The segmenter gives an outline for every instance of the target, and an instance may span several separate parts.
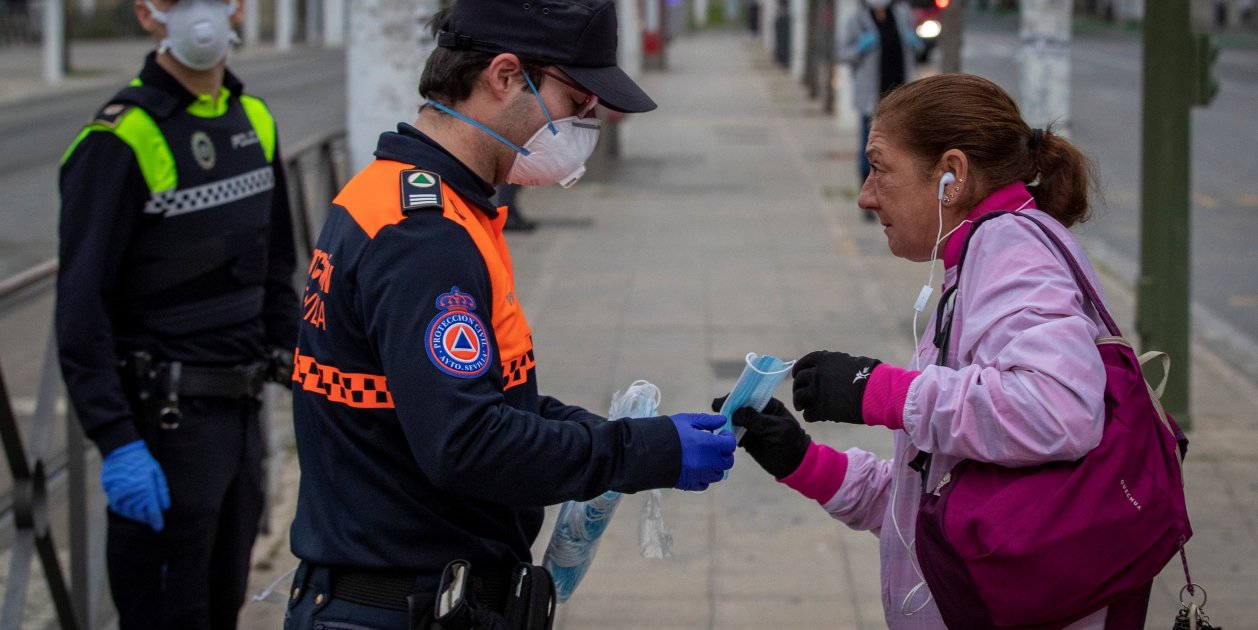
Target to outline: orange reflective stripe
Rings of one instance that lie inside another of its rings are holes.
[[[320,364],[312,357],[301,355],[298,348],[294,360],[294,371],[291,380],[300,384],[303,390],[322,395],[330,401],[356,408],[394,408],[394,402],[388,389],[385,377],[381,375],[342,372],[334,367]]]
[[[531,331],[515,292],[510,252],[501,231],[505,218],[505,213],[492,220],[480,212],[473,211],[455,191],[443,182],[444,216],[462,226],[469,234],[480,252],[490,275],[493,293],[492,328],[503,370],[504,390],[528,382],[529,371],[535,367]]]

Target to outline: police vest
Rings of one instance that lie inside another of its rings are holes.
[[[137,232],[128,246],[119,280],[120,305],[146,329],[165,335],[181,335],[236,324],[259,317],[263,311],[269,232],[275,175],[276,126],[263,101],[247,95],[232,96],[224,87],[217,100],[203,97],[182,110],[175,95],[144,85],[137,79],[118,93],[80,133],[61,159],[63,163],[89,133],[110,132],[131,147],[149,191]]]

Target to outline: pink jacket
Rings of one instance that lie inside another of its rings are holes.
[[[931,488],[962,458],[1015,466],[1077,459],[1099,444],[1103,425],[1103,365],[1094,341],[1103,327],[1095,311],[1086,302],[1063,259],[1035,225],[1009,216],[987,222],[972,240],[956,298],[951,350],[945,366],[934,365],[939,353],[933,344],[935,316],[928,322],[911,371],[882,363],[874,372],[867,387],[863,408],[866,423],[894,428],[895,460],[879,460],[869,452],[854,448],[842,453],[814,443],[799,470],[781,481],[818,501],[831,516],[855,529],[870,531],[879,536],[884,610],[890,629],[944,628],[939,613],[918,573],[912,549],[922,478],[907,466],[921,449],[934,454],[927,482]],[[970,220],[993,210],[1018,208],[1031,197],[1022,183],[1014,183],[992,194],[971,213]],[[1096,275],[1081,247],[1068,230],[1035,208],[1033,201],[1024,208],[1054,228],[1097,287]],[[944,249],[945,287],[956,284],[957,264],[970,224],[954,232]],[[1071,628],[1103,628],[1105,610],[1075,623]]]

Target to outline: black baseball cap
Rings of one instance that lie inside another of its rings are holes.
[[[614,0],[457,0],[452,7],[449,19],[437,36],[437,45],[444,48],[499,53],[513,53],[527,61],[556,66],[583,88],[598,97],[600,104],[619,112],[636,113],[654,110],[658,105],[616,64],[618,30]]]

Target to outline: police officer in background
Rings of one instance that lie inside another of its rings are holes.
[[[63,157],[60,180],[62,198],[56,320],[61,365],[70,398],[86,432],[102,453],[101,477],[108,502],[107,565],[121,628],[236,628],[263,504],[259,394],[268,371],[280,370],[288,382],[292,361],[268,361],[268,348],[292,352],[299,312],[292,283],[295,261],[287,194],[275,124],[264,102],[242,93],[242,83],[224,67],[242,10],[236,0],[137,0],[134,7],[140,24],[160,42],[129,86],[116,94],[81,131]]]
[[[302,560],[294,580],[286,629],[311,630],[327,619],[370,628],[547,628],[553,613],[553,582],[543,567],[532,566],[530,549],[543,522],[543,505],[595,497],[608,489],[629,492],[665,487],[704,489],[732,465],[733,436],[715,433],[723,417],[693,413],[614,422],[539,393],[530,328],[520,305],[503,228],[508,211],[489,202],[498,183],[572,185],[599,138],[598,105],[625,112],[648,112],[656,105],[616,64],[616,9],[611,0],[461,0],[432,18],[437,47],[424,67],[418,91],[427,99],[414,123],[381,135],[373,161],[338,193],[319,239],[306,290],[294,377],[294,420],[302,476],[291,537],[293,553]]]

